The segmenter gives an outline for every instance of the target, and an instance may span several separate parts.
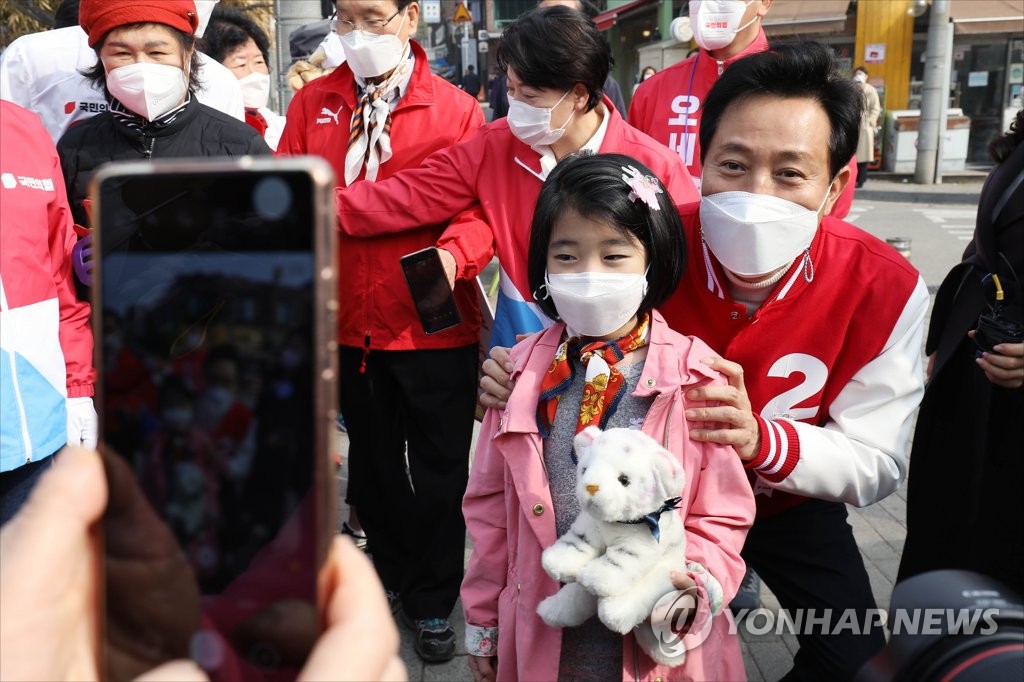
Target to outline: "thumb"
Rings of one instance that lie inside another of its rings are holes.
[[[100,456],[96,451],[69,445],[56,454],[53,466],[41,478],[22,509],[8,525],[16,541],[24,534],[36,544],[56,551],[62,541],[77,542],[102,515],[107,501],[106,480]],[[64,528],[62,532],[55,534],[54,528]]]
[[[186,660],[175,660],[163,664],[136,677],[134,682],[209,682],[209,678],[194,662]]]

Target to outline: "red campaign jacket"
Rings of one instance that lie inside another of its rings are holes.
[[[398,234],[385,234],[385,229],[371,230],[357,238],[338,232],[338,343],[378,350],[399,350],[453,348],[478,342],[480,316],[476,275],[493,257],[493,237],[479,210],[469,210],[452,219],[453,213],[442,218],[423,216],[414,229]],[[431,73],[426,53],[415,41],[411,42],[416,64],[408,87],[392,115],[391,142],[394,156],[379,168],[377,184],[403,169],[417,168],[429,154],[472,136],[485,120],[476,99]],[[277,149],[277,155],[320,155],[333,165],[339,183],[343,183],[345,155],[352,113],[357,101],[357,88],[351,68],[345,63],[330,74],[308,83],[296,96],[288,109],[286,126]],[[459,271],[454,294],[463,319],[462,324],[437,334],[425,335],[399,263],[401,256],[435,245],[453,253]]]
[[[0,401],[3,413],[0,422],[0,471],[7,471],[51,455],[67,441],[65,398],[92,397],[95,374],[92,364],[93,345],[89,304],[76,298],[72,265],[72,248],[77,241],[58,155],[51,138],[36,115],[8,101],[0,100],[0,333]]]
[[[422,221],[442,221],[479,203],[492,230],[501,270],[510,284],[508,292],[504,280],[502,292],[521,305],[534,305],[527,277],[527,263],[532,217],[542,184],[540,154],[514,136],[504,118],[486,125],[470,140],[431,155],[420,168],[403,172],[384,182],[355,184],[336,193],[342,230],[352,236],[372,235],[382,230],[399,234]],[[683,206],[699,201],[699,196],[685,168],[675,155],[625,122],[606,97],[603,102],[609,121],[599,152],[627,154],[647,165],[663,183],[676,205]],[[499,295],[497,327],[503,311]],[[514,335],[497,341],[514,344]],[[538,329],[515,328],[516,334]]]
[[[892,494],[906,476],[908,447],[917,407],[923,394],[922,346],[924,318],[929,302],[928,290],[916,269],[887,244],[853,226],[831,217],[824,217],[809,250],[814,269],[804,267],[801,253],[765,302],[749,319],[744,305],[732,301],[723,269],[700,240],[698,209],[683,214],[690,241],[686,273],[674,295],[660,310],[673,330],[703,338],[718,354],[743,366],[745,385],[761,431],[762,448],[749,463],[759,514],[778,512],[811,497],[865,506]]]
[[[703,112],[703,104],[711,88],[725,69],[744,57],[768,50],[768,41],[762,28],[752,43],[741,53],[723,61],[717,60],[703,49],[693,56],[655,74],[639,86],[632,98],[628,118],[631,124],[679,154],[695,181],[699,182],[701,171],[699,128]],[[851,161],[851,179],[829,215],[842,219],[848,214],[852,203],[857,169],[855,162]]]

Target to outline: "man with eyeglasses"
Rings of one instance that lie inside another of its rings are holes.
[[[372,557],[396,615],[401,614],[416,634],[416,652],[427,662],[449,661],[455,653],[455,636],[448,617],[456,602],[463,573],[465,530],[460,504],[466,488],[476,395],[480,315],[475,277],[493,256],[493,237],[478,208],[473,208],[446,223],[426,225],[403,233],[355,238],[339,233],[338,285],[339,403],[349,434],[350,475],[347,501],[357,509]],[[307,84],[292,101],[278,154],[320,154],[333,165],[341,188],[360,180],[381,181],[403,169],[418,167],[428,154],[472,136],[485,120],[476,99],[431,73],[426,52],[413,39],[419,20],[419,4],[410,0],[337,0],[335,27],[347,60],[332,73]],[[428,336],[423,329],[399,263],[402,256],[436,246],[463,320],[459,325]]]

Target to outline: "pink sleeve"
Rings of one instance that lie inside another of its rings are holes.
[[[53,150],[53,178],[55,198],[48,207],[49,250],[60,313],[59,340],[65,358],[68,398],[93,396],[96,372],[93,368],[93,338],[90,322],[91,307],[89,303],[78,299],[74,282],[73,271],[72,250],[77,240],[63,176],[56,150]]]
[[[740,555],[747,533],[754,519],[755,505],[751,487],[741,461],[732,447],[718,444],[689,442],[691,446],[700,447],[702,451],[702,469],[698,472],[697,491],[690,504],[685,522],[687,533],[687,561],[700,563],[721,584],[726,604],[735,595],[745,571],[745,564]]]
[[[504,461],[493,448],[493,440],[501,413],[491,408],[484,418],[463,504],[463,510],[467,529],[473,545],[473,552],[465,572],[461,590],[461,597],[467,625],[493,627],[498,625],[498,598],[507,581],[508,566],[507,517],[504,476],[505,468]]]

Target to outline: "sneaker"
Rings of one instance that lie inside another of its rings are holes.
[[[358,549],[365,551],[367,546],[367,538],[365,534],[351,528],[347,522],[343,522],[341,533],[350,537]]]
[[[444,618],[411,619],[403,612],[403,619],[416,635],[415,649],[420,658],[426,662],[445,662],[451,660],[455,653],[455,633],[449,621]]]
[[[757,609],[760,605],[760,598],[761,580],[757,574],[753,570],[748,567],[740,586],[739,590],[729,606],[734,615],[740,615],[741,612]]]

